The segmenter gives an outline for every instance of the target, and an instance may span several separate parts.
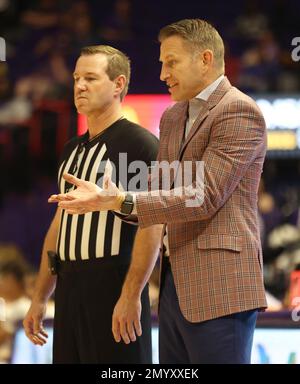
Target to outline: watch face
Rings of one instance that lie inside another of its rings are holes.
[[[132,212],[133,208],[133,199],[132,195],[127,194],[124,201],[121,206],[121,213],[128,214],[130,214]]]
[[[124,202],[122,208],[121,212],[126,214],[130,214],[132,210],[132,203],[126,202]]]

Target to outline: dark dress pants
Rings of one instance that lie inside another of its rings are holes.
[[[253,338],[257,315],[257,310],[253,310],[237,313],[198,323],[192,323],[185,319],[181,312],[175,287],[172,272],[169,263],[165,262],[162,283],[159,312],[159,359],[161,364],[249,364],[251,359],[251,353]]]

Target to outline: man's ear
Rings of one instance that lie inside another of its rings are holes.
[[[202,58],[203,64],[207,66],[212,66],[214,59],[213,52],[211,51],[213,50],[207,49],[203,51],[201,56]]]
[[[126,83],[126,77],[124,75],[120,75],[114,80],[115,84],[115,90],[116,94],[120,95],[125,87]]]

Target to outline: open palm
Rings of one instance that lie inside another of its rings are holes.
[[[107,175],[104,178],[103,185],[103,189],[91,182],[79,179],[71,174],[64,174],[63,177],[68,183],[73,184],[76,188],[68,193],[62,194],[52,195],[48,201],[58,203],[59,207],[66,210],[67,213],[72,214],[81,214],[94,211],[118,209],[117,205],[118,198],[120,191]]]

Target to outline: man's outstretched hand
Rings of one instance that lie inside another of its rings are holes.
[[[103,184],[103,188],[101,188],[95,184],[88,181],[82,180],[70,174],[67,173],[62,176],[67,182],[75,186],[75,189],[67,193],[61,194],[51,195],[47,202],[52,203],[58,203],[59,208],[65,209],[68,214],[81,214],[96,211],[119,210],[122,203],[125,197],[125,194],[119,190],[115,184],[111,180],[110,175],[104,173]]]

